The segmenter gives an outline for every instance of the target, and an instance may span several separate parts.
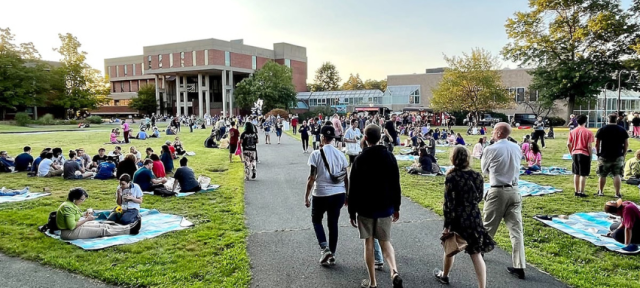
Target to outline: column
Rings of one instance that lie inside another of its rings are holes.
[[[188,101],[187,82],[187,78],[188,77],[184,76],[182,78],[183,85],[184,105],[184,114],[185,116],[189,116],[188,109]]]
[[[154,75],[155,83],[155,88],[156,100],[157,104],[156,115],[160,115],[160,102],[161,104],[160,98],[160,94],[158,84],[158,76],[156,75]],[[139,82],[138,84],[140,84]]]
[[[176,116],[179,117],[181,116],[180,107],[181,98],[180,85],[180,76],[178,75],[177,74],[175,78],[176,80]]]
[[[162,97],[164,105],[162,113],[167,113],[168,104],[169,104],[167,100],[167,92],[165,78],[167,77],[163,76],[162,77],[162,88],[163,90]]]
[[[233,71],[229,71],[230,92],[229,97],[229,116],[232,117],[233,115],[233,108],[234,86],[233,75]]]
[[[197,91],[198,89],[198,100],[199,116],[200,118],[204,117],[203,110],[204,107],[202,106],[204,105],[203,100],[203,90],[202,75],[200,72],[198,75]],[[194,54],[195,56],[195,51]]]
[[[210,115],[211,117],[211,113],[210,98],[211,98],[210,93],[210,80],[209,75],[206,75],[204,80],[205,86],[206,107],[206,113]]]
[[[226,95],[227,90],[226,88],[227,76],[227,72],[228,71],[224,70],[222,72],[222,108],[223,106],[222,112],[223,110],[222,115],[225,116],[227,111],[226,108],[226,100],[227,102]]]

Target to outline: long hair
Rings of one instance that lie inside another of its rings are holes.
[[[451,163],[454,167],[447,172],[448,175],[455,170],[465,170],[469,168],[470,164],[470,154],[466,147],[462,146],[456,146],[451,150],[449,159]]]
[[[250,122],[245,122],[244,128],[244,132],[250,134],[254,134],[256,133],[255,128],[255,126]]]
[[[531,146],[530,145],[530,150],[532,151],[534,155],[538,155],[536,154],[541,153],[541,151],[537,143],[534,142],[530,144]]]

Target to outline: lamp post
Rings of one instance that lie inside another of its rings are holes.
[[[607,99],[607,92],[609,84],[611,84],[612,87],[611,88],[612,90],[615,86],[614,83],[608,82],[605,84],[604,91],[604,117],[602,118],[606,118],[607,116],[607,104],[608,106]]]

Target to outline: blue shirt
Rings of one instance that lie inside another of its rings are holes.
[[[466,145],[466,144],[462,137],[457,137],[456,140],[456,144],[459,145]]]
[[[2,162],[5,166],[10,167],[14,167],[15,165],[15,163],[10,161],[8,161],[4,158],[0,158],[0,162]]]
[[[114,163],[110,162],[103,162],[99,164],[98,172],[94,178],[96,179],[100,179],[101,180],[114,178],[113,172],[114,173],[116,169],[116,165]]]
[[[41,157],[37,157],[33,162],[32,164],[31,171],[37,171],[37,168],[42,160],[42,158]]]
[[[29,170],[29,165],[31,165],[34,159],[33,158],[30,154],[26,153],[22,153],[15,158],[15,163],[14,161],[16,171],[25,171]]]
[[[146,133],[146,132],[141,131],[141,132],[138,133],[138,139],[142,140],[146,140],[148,137]]]
[[[149,189],[151,188],[152,184],[151,180],[156,178],[155,177],[153,173],[153,172],[145,167],[138,169],[134,175],[133,180],[134,183],[139,185],[141,190],[144,191],[150,191]]]

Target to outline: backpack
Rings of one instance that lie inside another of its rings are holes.
[[[432,171],[430,171],[434,174],[438,174],[440,175],[442,174],[441,171],[440,166],[436,163],[434,163],[436,162],[432,163]]]
[[[243,140],[243,141],[245,144],[246,142],[245,147],[250,147],[254,148],[256,147],[256,143],[255,143],[257,138],[255,134],[247,134]],[[248,136],[251,135],[253,136]]]
[[[153,193],[155,195],[163,197],[169,197],[178,195],[174,192],[170,191],[163,186],[158,187],[154,188]]]
[[[54,211],[49,214],[47,224],[44,225],[39,227],[38,230],[43,233],[46,233],[48,230],[52,235],[55,231],[60,230],[57,225],[57,211]]]

